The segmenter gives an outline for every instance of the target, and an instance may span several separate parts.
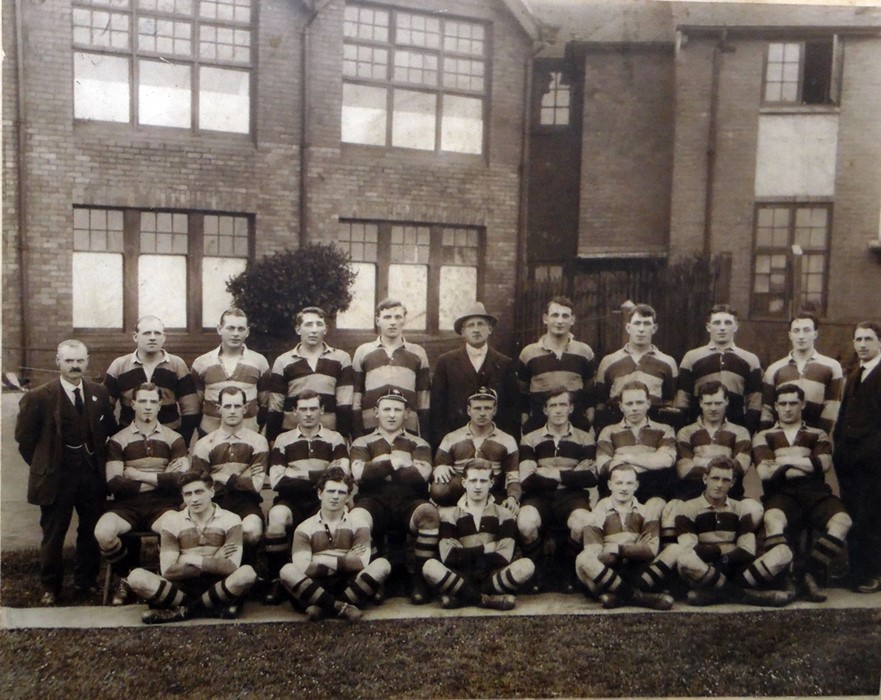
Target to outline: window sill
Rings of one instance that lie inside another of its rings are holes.
[[[190,143],[197,141],[208,143],[245,145],[254,146],[254,137],[250,134],[244,134],[233,132],[209,131],[195,131],[190,129],[171,127],[136,125],[131,123],[107,122],[92,120],[82,120],[74,119],[74,133],[79,136],[99,137],[117,139],[128,136],[132,139],[145,138],[152,140],[160,140],[171,143]]]
[[[840,114],[841,110],[840,106],[835,104],[825,105],[780,104],[768,104],[760,106],[759,114],[770,114],[779,115],[790,114],[807,115],[814,114],[821,115]]]
[[[434,167],[438,165],[449,166],[485,166],[485,154],[469,154],[443,151],[439,152],[388,146],[379,146],[341,142],[341,152],[346,157],[361,157],[374,163],[378,154],[383,154],[384,158],[391,158],[409,165],[425,165]]]

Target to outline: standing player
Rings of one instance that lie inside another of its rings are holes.
[[[543,319],[547,331],[537,342],[526,346],[520,353],[518,365],[518,378],[523,398],[523,434],[538,429],[545,423],[544,406],[549,390],[562,384],[570,393],[574,408],[571,420],[574,426],[585,431],[593,424],[595,408],[594,376],[596,368],[594,352],[587,344],[575,340],[571,332],[575,322],[574,305],[567,297],[557,296],[548,303]]]
[[[160,576],[139,567],[128,575],[128,584],[137,595],[147,601],[151,608],[142,618],[144,624],[158,624],[185,620],[201,612],[227,619],[237,618],[239,611],[239,601],[250,589],[258,577],[250,565],[241,566],[242,548],[241,520],[234,514],[213,504],[213,483],[210,475],[191,472],[180,477],[180,491],[185,509],[171,513],[164,519],[160,545]]]
[[[819,320],[815,314],[808,312],[799,312],[790,320],[789,337],[792,348],[787,356],[771,364],[763,376],[763,405],[760,428],[766,429],[774,425],[773,402],[775,388],[784,384],[796,384],[804,390],[806,402],[803,418],[808,426],[818,428],[831,435],[838,415],[843,387],[843,371],[838,361],[820,354],[814,349],[819,333]]]
[[[762,395],[762,372],[757,356],[736,346],[734,341],[738,328],[737,312],[727,304],[720,304],[713,307],[709,313],[706,328],[710,336],[710,343],[706,346],[693,349],[686,353],[681,362],[675,406],[686,413],[687,419],[694,420],[697,414],[697,407],[694,402],[700,385],[711,380],[718,380],[727,387],[729,394],[727,417],[731,422],[746,427],[752,435],[757,430],[761,413]]]
[[[628,342],[619,350],[604,357],[598,366],[596,382],[598,430],[607,425],[618,422],[624,417],[619,406],[621,388],[630,381],[641,381],[649,388],[651,404],[650,417],[660,420],[660,410],[671,405],[675,396],[678,368],[674,359],[654,346],[652,339],[658,328],[656,310],[648,304],[637,304],[628,313],[625,329],[628,335]]]
[[[337,467],[349,474],[348,450],[344,438],[338,433],[325,427],[321,421],[323,414],[322,395],[308,388],[295,398],[294,410],[296,414],[297,427],[278,436],[271,452],[269,478],[271,486],[277,494],[268,513],[268,522],[264,541],[268,572],[272,585],[263,600],[264,604],[275,605],[281,603],[283,595],[278,577],[282,566],[289,560],[291,548],[288,542],[288,533],[317,511],[320,505],[315,487],[320,476],[329,468]]]
[[[498,398],[496,422],[501,429],[516,439],[520,431],[519,408],[519,390],[516,377],[516,367],[513,360],[489,346],[488,340],[498,322],[496,317],[486,312],[483,303],[477,302],[454,322],[454,329],[465,341],[464,346],[443,354],[437,360],[431,383],[431,417],[432,445],[436,449],[445,435],[465,425],[469,420],[466,410],[468,398],[482,387],[495,391]]]
[[[876,593],[881,591],[881,368],[881,327],[877,323],[864,321],[857,324],[853,337],[853,343],[860,363],[849,376],[835,434],[835,463],[840,481],[842,498],[854,521],[854,527],[850,534],[850,549],[851,574],[857,591],[863,593]]]
[[[238,387],[244,392],[246,401],[244,416],[245,426],[251,430],[259,431],[264,422],[269,386],[269,364],[264,356],[246,347],[245,343],[250,331],[246,314],[240,309],[232,307],[223,312],[216,330],[221,338],[221,344],[213,350],[200,356],[193,362],[191,372],[202,409],[202,417],[199,432],[203,436],[219,428],[222,421],[219,408],[220,391],[226,387]]]
[[[669,610],[674,600],[669,594],[642,591],[641,572],[659,552],[659,526],[657,513],[641,504],[635,497],[639,479],[633,465],[621,463],[613,467],[609,479],[610,496],[600,500],[590,515],[584,534],[584,548],[576,560],[576,572],[579,579],[588,589],[590,596],[598,598],[604,608],[615,608],[627,603],[659,610]]]
[[[476,605],[499,610],[512,610],[516,603],[515,593],[533,576],[534,564],[530,559],[513,560],[516,529],[516,519],[504,508],[497,506],[491,497],[492,475],[489,465],[483,460],[469,460],[464,467],[464,494],[456,505],[441,509],[439,559],[430,559],[423,564],[422,572],[426,582],[441,594],[442,607],[452,609],[467,605]]]
[[[422,576],[423,564],[437,554],[439,512],[427,499],[427,482],[431,472],[431,450],[427,442],[403,429],[407,415],[407,401],[403,393],[395,388],[378,399],[374,412],[378,426],[373,432],[354,441],[350,453],[352,473],[360,489],[355,505],[366,511],[368,523],[378,547],[382,547],[387,532],[394,530],[415,536],[414,554],[415,566],[411,572],[412,586],[411,599],[414,604],[424,604],[430,600],[430,592]]]
[[[179,488],[180,475],[189,469],[186,444],[179,434],[158,422],[161,405],[160,390],[154,383],[143,383],[133,391],[134,421],[107,441],[106,486],[115,499],[98,521],[95,528],[95,537],[102,553],[116,575],[123,579],[133,567],[137,552],[129,553],[121,535],[131,531],[152,531],[160,535],[162,527],[162,516],[179,508],[181,500]],[[125,604],[129,592],[127,584],[121,580],[112,601],[115,606]]]
[[[522,492],[518,467],[518,446],[512,436],[498,429],[493,421],[498,405],[495,391],[481,386],[467,401],[468,424],[447,434],[441,442],[436,456],[430,491],[433,502],[439,506],[454,506],[464,493],[463,483],[464,465],[475,459],[485,463],[492,471],[493,480],[492,497],[515,516],[518,512]]]
[[[827,598],[818,588],[816,576],[826,569],[830,561],[840,556],[844,549],[846,536],[851,526],[851,519],[841,501],[833,495],[823,476],[831,467],[831,447],[828,436],[822,430],[805,425],[802,418],[806,395],[800,386],[787,384],[776,387],[774,407],[778,419],[773,427],[757,434],[753,440],[753,450],[757,471],[765,486],[765,550],[790,540],[790,549],[797,550],[792,544],[804,526],[810,526],[822,532],[814,541],[806,562],[803,557],[796,557],[796,570],[806,598],[813,602],[822,602]]]
[[[352,423],[353,379],[351,358],[346,352],[328,345],[325,341],[327,331],[326,314],[320,307],[304,307],[296,316],[295,329],[300,338],[299,343],[291,350],[279,356],[273,364],[270,381],[269,410],[267,422],[267,437],[271,443],[282,432],[297,427],[296,398],[308,389],[321,394],[324,411],[321,419],[322,425],[347,437],[351,434]]]
[[[337,616],[351,623],[359,621],[362,613],[358,606],[374,596],[390,573],[390,563],[384,558],[371,559],[371,535],[365,512],[359,509],[348,511],[347,504],[353,488],[353,478],[339,467],[330,467],[320,475],[316,484],[320,506],[319,512],[297,526],[294,534],[291,561],[281,569],[281,580],[285,587],[304,610],[309,620],[316,621],[326,616]]]
[[[564,589],[574,591],[574,562],[583,545],[583,532],[590,514],[590,496],[587,489],[598,484],[595,466],[596,446],[592,431],[582,431],[572,425],[569,420],[574,408],[569,392],[561,386],[550,391],[544,407],[547,422],[544,427],[526,434],[520,443],[520,473],[526,497],[517,519],[523,554],[536,564],[536,573],[531,584],[531,592],[538,593],[542,588],[542,560],[545,549],[548,527],[565,527],[569,533],[564,558],[568,581],[564,585]]]
[[[235,386],[229,386],[222,389],[218,398],[221,426],[198,441],[194,447],[191,460],[191,469],[198,473],[205,472],[211,475],[214,484],[213,495],[214,501],[222,508],[236,514],[242,521],[242,532],[245,562],[252,565],[263,533],[262,489],[269,458],[269,448],[265,437],[244,425],[247,400],[244,390]]]
[[[104,382],[112,401],[120,403],[120,426],[128,426],[134,418],[134,395],[138,387],[147,382],[152,383],[160,393],[161,406],[158,415],[159,423],[179,433],[188,447],[194,431],[200,422],[200,404],[193,379],[184,361],[179,357],[162,349],[166,338],[163,322],[155,316],[144,316],[138,320],[133,336],[137,346],[134,353],[116,358],[107,369]]]
[[[377,340],[358,346],[353,358],[355,388],[354,403],[354,430],[356,435],[368,434],[377,427],[377,415],[375,411],[379,399],[393,389],[401,393],[413,410],[409,411],[405,427],[415,434],[429,437],[430,371],[428,358],[422,347],[405,340],[402,335],[408,312],[400,301],[386,298],[377,305],[375,320],[379,333]]]

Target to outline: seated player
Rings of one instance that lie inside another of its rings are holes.
[[[96,524],[95,536],[102,554],[120,580],[112,600],[113,605],[124,605],[130,592],[124,579],[136,563],[138,552],[128,552],[125,542],[119,537],[127,532],[151,530],[159,535],[162,528],[161,517],[170,511],[176,511],[180,506],[179,477],[189,469],[186,444],[179,434],[158,422],[161,401],[159,387],[149,382],[136,387],[132,397],[135,420],[108,440],[106,471],[107,487],[114,500]]]
[[[526,558],[513,561],[515,543],[516,521],[508,510],[495,504],[491,496],[492,478],[491,467],[484,460],[472,459],[465,464],[463,484],[465,492],[456,506],[441,508],[439,559],[430,559],[424,563],[422,572],[426,582],[441,594],[442,606],[447,609],[479,604],[484,607],[501,610],[514,609],[516,602],[515,593],[533,576],[534,563]]]
[[[414,564],[410,572],[412,585],[411,600],[414,604],[424,604],[430,600],[431,593],[422,576],[423,564],[437,554],[439,512],[427,499],[428,492],[427,481],[431,472],[431,449],[426,441],[406,431],[403,426],[408,414],[407,402],[401,390],[391,389],[378,399],[374,412],[378,426],[370,433],[355,440],[350,451],[352,473],[359,485],[359,493],[354,504],[366,511],[370,530],[378,547],[382,547],[387,533],[394,530],[415,536],[414,553]]]
[[[774,391],[777,421],[773,427],[757,434],[753,440],[753,450],[757,471],[765,486],[765,550],[789,541],[790,548],[797,552],[796,541],[802,527],[809,526],[819,532],[807,557],[796,556],[795,573],[805,598],[812,602],[823,602],[827,597],[818,587],[816,576],[825,570],[830,561],[840,556],[844,549],[846,537],[852,522],[841,500],[833,495],[823,476],[831,468],[831,447],[829,438],[823,430],[806,426],[801,419],[806,397],[802,388],[794,384],[783,384]]]
[[[739,602],[756,605],[783,606],[792,600],[786,591],[769,589],[776,583],[783,584],[783,576],[792,560],[792,551],[782,543],[756,557],[756,532],[762,516],[762,506],[752,499],[736,500],[729,497],[739,470],[737,463],[728,456],[717,456],[710,461],[702,478],[705,488],[704,494],[680,504],[676,517],[678,543],[663,550],[642,577],[649,587],[663,588],[675,570],[690,588],[687,597],[689,605],[707,605],[720,602]]]
[[[146,600],[151,609],[142,616],[144,624],[158,624],[185,620],[200,614],[230,619],[237,618],[239,611],[239,601],[253,585],[257,578],[255,570],[249,565],[241,566],[242,548],[242,523],[239,517],[213,503],[214,491],[212,478],[206,473],[189,472],[180,478],[180,491],[185,507],[168,515],[163,522],[160,545],[160,575],[138,568],[129,573],[128,584],[137,595]]]
[[[316,391],[307,389],[294,398],[293,407],[297,427],[278,436],[271,451],[269,477],[270,485],[277,493],[267,516],[268,521],[264,542],[268,574],[272,583],[263,600],[266,605],[278,605],[284,597],[278,574],[283,565],[289,561],[291,548],[287,537],[297,526],[318,511],[319,501],[315,487],[319,477],[330,467],[339,467],[349,474],[349,458],[345,440],[339,433],[323,426],[324,398]]]
[[[463,482],[463,465],[474,459],[484,462],[492,469],[493,480],[492,497],[515,516],[519,510],[521,490],[518,466],[518,446],[513,437],[497,428],[493,420],[497,410],[497,395],[494,390],[481,387],[469,397],[467,411],[470,423],[449,433],[443,438],[437,451],[430,489],[431,498],[438,507],[455,505],[464,493]]]
[[[385,558],[377,558],[371,561],[371,536],[366,512],[361,509],[348,510],[348,503],[354,484],[352,477],[338,466],[332,466],[319,475],[316,486],[320,507],[318,512],[298,525],[294,533],[291,562],[283,567],[280,574],[282,583],[305,612],[309,620],[316,621],[326,616],[337,616],[349,622],[359,621],[362,613],[358,606],[375,595],[390,572],[390,564]]]
[[[576,560],[576,573],[580,581],[586,586],[590,596],[598,599],[604,608],[611,609],[628,603],[659,610],[669,610],[674,600],[669,594],[646,592],[640,575],[659,552],[659,531],[658,512],[640,503],[635,496],[638,486],[637,468],[624,462],[613,467],[608,480],[610,496],[601,499],[591,513],[584,531],[584,548]]]
[[[224,509],[233,512],[241,518],[245,562],[253,565],[255,553],[263,534],[262,490],[269,454],[268,443],[262,435],[246,427],[244,423],[247,400],[245,392],[240,387],[229,386],[222,389],[218,397],[218,402],[221,426],[198,441],[194,447],[191,462],[191,469],[197,473],[205,472],[211,475],[214,483],[214,502]]]
[[[600,479],[600,494],[608,493],[605,482],[614,467],[623,464],[630,464],[639,476],[636,498],[648,508],[661,512],[673,486],[674,472],[672,468],[676,460],[675,435],[670,426],[649,420],[647,413],[650,407],[650,395],[647,386],[639,381],[631,381],[622,387],[619,405],[624,415],[623,421],[603,428],[597,440],[597,450],[596,465]]]
[[[574,579],[574,561],[582,547],[583,533],[590,513],[590,496],[587,489],[598,484],[595,466],[596,446],[592,431],[575,428],[570,421],[574,406],[569,391],[561,386],[549,391],[543,410],[548,421],[544,427],[529,433],[522,438],[520,450],[520,474],[526,497],[517,519],[523,555],[536,563],[536,574],[531,584],[531,592],[538,593],[542,588],[542,562],[549,527],[565,527],[568,532],[564,569],[569,575],[563,589],[572,593],[577,583]]]

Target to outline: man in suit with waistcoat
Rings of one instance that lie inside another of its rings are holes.
[[[849,534],[851,573],[855,589],[863,594],[881,592],[881,476],[881,348],[881,324],[865,321],[857,324],[852,341],[860,362],[847,378],[843,399],[834,432],[834,463],[840,486],[842,500],[854,524]]]
[[[58,600],[63,580],[62,549],[74,508],[79,518],[74,571],[74,589],[79,596],[97,593],[96,580],[100,563],[100,554],[93,530],[104,509],[106,484],[104,473],[106,438],[117,429],[106,387],[84,378],[89,362],[88,349],[81,341],[70,339],[59,343],[56,356],[60,377],[31,390],[22,397],[15,430],[19,451],[30,468],[27,501],[40,506],[42,537],[40,556],[40,577],[43,590],[41,605],[54,605]]]
[[[489,346],[488,341],[499,319],[487,312],[483,303],[476,302],[454,321],[454,331],[465,339],[464,346],[443,354],[438,358],[431,384],[431,426],[432,446],[436,449],[445,435],[466,425],[470,419],[467,411],[470,397],[483,387],[494,390],[498,396],[496,423],[501,430],[519,440],[520,435],[519,408],[520,395],[516,377],[516,366],[512,359]]]

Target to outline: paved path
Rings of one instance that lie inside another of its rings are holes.
[[[436,603],[424,606],[414,606],[405,598],[391,598],[380,607],[366,609],[363,621],[410,619],[432,619],[468,617],[565,615],[586,616],[590,615],[671,614],[691,613],[696,614],[741,613],[779,610],[774,608],[762,608],[740,605],[720,605],[705,607],[690,607],[678,602],[670,612],[656,612],[634,607],[626,607],[610,611],[604,610],[596,603],[588,602],[582,595],[550,593],[533,596],[520,596],[515,611],[501,612],[476,608],[465,608],[453,611],[444,610]],[[0,628],[11,629],[36,628],[73,628],[142,627],[141,616],[146,609],[145,605],[128,605],[119,607],[106,606],[90,607],[18,608],[0,607]],[[807,610],[858,609],[875,610],[881,621],[881,594],[863,595],[840,589],[828,589],[829,600],[823,604],[796,602],[782,610]],[[245,624],[283,622],[290,623],[305,623],[305,616],[292,611],[289,605],[269,607],[249,601],[237,623]],[[228,621],[208,619],[199,619],[172,624],[186,626],[208,624],[235,624]]]

